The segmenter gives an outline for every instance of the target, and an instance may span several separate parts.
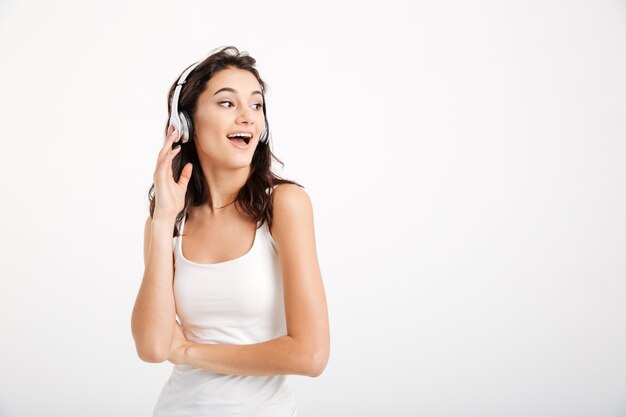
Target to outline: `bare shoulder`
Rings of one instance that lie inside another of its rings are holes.
[[[281,241],[285,243],[297,237],[299,232],[304,228],[311,232],[313,228],[313,211],[312,202],[307,192],[301,187],[295,184],[286,183],[280,184],[273,189],[273,224],[271,233],[278,246],[281,246]]]
[[[295,184],[287,183],[277,185],[273,191],[273,197],[274,207],[279,206],[283,208],[286,206],[302,206],[311,205],[311,201],[307,192],[301,187]]]

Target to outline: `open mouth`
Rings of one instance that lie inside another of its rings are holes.
[[[229,137],[226,138],[233,142],[243,145],[248,145],[250,142],[252,138],[252,137],[241,136],[237,136]]]

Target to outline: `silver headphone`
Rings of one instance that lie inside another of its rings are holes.
[[[182,87],[185,83],[188,76],[202,61],[198,61],[186,69],[182,74],[177,82],[172,98],[171,115],[169,121],[169,125],[172,125],[179,133],[179,138],[181,139],[181,143],[186,143],[193,137],[194,131],[192,119],[188,113],[184,110],[178,111],[179,98]],[[268,124],[265,104],[265,100],[263,100],[263,108],[265,120],[265,127],[260,136],[258,141],[265,143],[269,140],[268,129]]]

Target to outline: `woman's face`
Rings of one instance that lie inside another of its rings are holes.
[[[208,162],[226,168],[240,168],[250,165],[261,133],[265,126],[263,110],[263,98],[260,85],[255,76],[248,71],[236,68],[227,68],[215,73],[198,99],[197,110],[193,117],[195,133],[196,148],[200,154],[200,158],[208,158]],[[231,140],[226,136],[236,132],[249,132],[253,135],[248,144],[241,140]]]

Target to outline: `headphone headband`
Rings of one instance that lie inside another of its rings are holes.
[[[186,143],[190,138],[189,130],[187,124],[187,120],[185,120],[184,115],[179,114],[178,108],[179,98],[182,86],[186,81],[187,76],[202,62],[198,61],[187,68],[179,78],[173,95],[170,119],[169,124],[174,126],[177,131],[178,131],[181,138],[181,143]]]

